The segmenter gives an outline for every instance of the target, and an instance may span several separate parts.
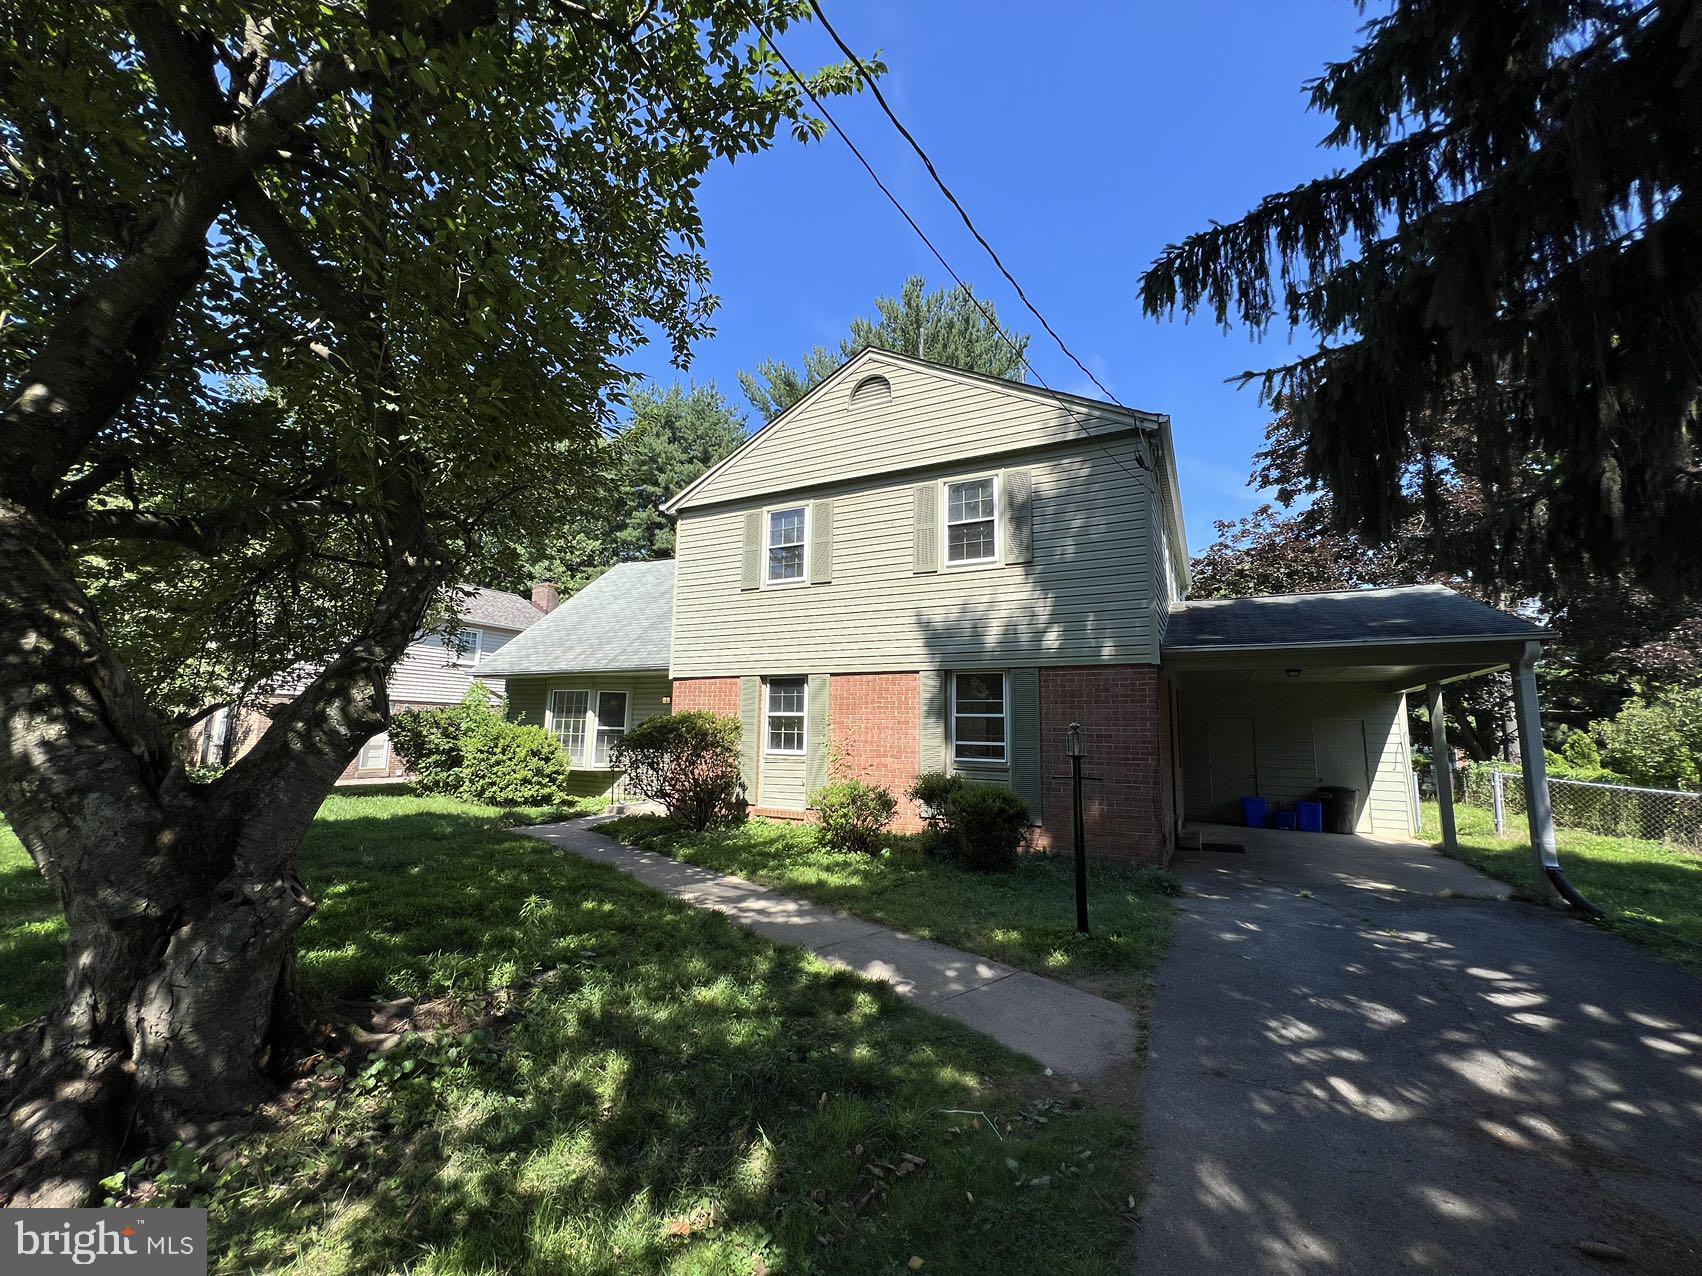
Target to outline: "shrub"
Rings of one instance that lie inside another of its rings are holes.
[[[1603,762],[1595,740],[1588,733],[1581,731],[1574,731],[1565,740],[1561,754],[1566,763],[1575,768],[1599,770],[1603,768]]]
[[[662,805],[675,822],[694,831],[742,820],[747,810],[740,770],[740,720],[699,710],[675,713],[652,718],[629,730],[616,746],[612,762],[626,773],[626,786],[641,796]]]
[[[897,801],[889,789],[855,780],[846,780],[831,784],[812,795],[811,804],[817,811],[816,839],[819,844],[835,851],[874,854],[878,848],[879,833],[896,813]]]
[[[423,793],[458,795],[464,758],[464,741],[489,720],[502,720],[493,707],[489,695],[482,687],[473,686],[459,705],[441,709],[409,710],[394,715],[389,730],[391,747],[417,777],[416,789]]]
[[[1133,886],[1138,892],[1171,897],[1180,897],[1183,893],[1182,882],[1172,870],[1150,866],[1136,869],[1131,876]]]
[[[1593,724],[1591,730],[1598,741],[1603,764],[1630,777],[1636,785],[1661,788],[1694,789],[1702,786],[1702,687],[1670,692],[1650,700],[1631,698],[1614,718]]]
[[[569,760],[559,742],[541,727],[507,722],[484,688],[473,686],[459,705],[442,709],[404,711],[394,716],[390,729],[391,745],[417,777],[416,790],[498,805],[543,805],[563,799],[571,773]]]
[[[569,760],[559,741],[542,727],[498,720],[481,724],[462,741],[463,760],[457,776],[457,796],[494,805],[544,805],[559,801],[565,796],[571,772]]]
[[[943,827],[947,805],[951,795],[967,783],[962,777],[949,775],[943,772],[934,771],[919,774],[907,792],[908,796],[920,806],[922,816],[931,829],[937,831]]]
[[[1013,790],[1005,786],[971,782],[963,777],[928,771],[918,776],[908,795],[919,804],[928,827],[927,849],[933,854],[980,872],[1005,871],[1015,866],[1017,855],[1028,835],[1030,815],[1027,803]]]
[[[947,796],[945,808],[945,828],[953,858],[965,867],[978,872],[1007,871],[1015,867],[1018,854],[1028,835],[1030,814],[1027,803],[1012,789],[999,785],[965,782]]]

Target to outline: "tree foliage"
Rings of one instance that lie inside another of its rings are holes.
[[[525,580],[551,579],[573,593],[616,563],[673,557],[675,520],[661,511],[664,502],[742,444],[746,436],[746,420],[713,385],[685,388],[676,384],[664,390],[648,385],[634,390],[630,399],[631,422],[613,438],[605,456],[613,471],[608,500],[581,504],[561,533],[548,539],[529,561]],[[526,580],[505,582],[519,588]]]
[[[836,353],[820,345],[807,352],[797,368],[777,359],[764,360],[754,374],[740,371],[738,379],[748,399],[766,422],[773,419],[862,348],[877,347],[992,376],[1021,381],[1025,375],[1025,354],[1030,338],[999,325],[994,305],[956,287],[927,291],[924,277],[909,276],[897,297],[884,296],[875,299],[876,316],[853,318],[849,337],[841,341]]]
[[[613,474],[604,437],[625,354],[655,335],[682,361],[713,313],[695,191],[711,163],[765,149],[780,129],[818,136],[797,84],[749,24],[777,33],[808,10],[794,0],[675,4],[407,0],[374,5],[99,4],[44,0],[0,17],[0,327],[5,419],[0,444],[0,686],[8,732],[0,764],[0,808],[54,888],[68,919],[67,984],[51,1016],[0,1051],[0,1197],[43,1179],[66,1205],[115,1154],[114,1130],[149,1137],[264,1096],[261,1063],[289,1038],[292,936],[315,906],[295,874],[295,850],[326,789],[387,715],[389,670],[456,580],[504,575]],[[191,781],[172,748],[175,728],[203,702],[287,673],[301,687],[246,756],[209,784]],[[855,90],[862,72],[831,66],[812,79],[816,94]]]
[[[1482,526],[1496,530],[1498,581],[1532,596],[1557,581],[1628,574],[1639,587],[1695,594],[1702,586],[1702,558],[1689,551],[1702,508],[1697,431],[1702,372],[1695,339],[1702,323],[1702,69],[1693,6],[1676,0],[1485,4],[1477,0],[1405,0],[1368,24],[1360,48],[1311,84],[1311,105],[1334,121],[1326,144],[1358,152],[1353,166],[1266,199],[1241,219],[1201,231],[1166,249],[1141,281],[1147,312],[1198,311],[1262,332],[1279,319],[1318,336],[1317,352],[1251,377],[1290,406],[1300,433],[1305,487],[1329,492],[1333,517],[1375,544],[1399,533],[1410,507],[1409,462],[1416,455],[1431,486],[1459,465],[1484,500]],[[1474,437],[1468,455],[1441,442],[1437,431],[1462,424]]]
[[[1651,699],[1633,698],[1614,717],[1594,724],[1591,734],[1599,746],[1601,764],[1630,778],[1633,783],[1649,787],[1693,789],[1702,788],[1702,688],[1692,687]]]

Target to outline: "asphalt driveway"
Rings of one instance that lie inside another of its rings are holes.
[[[1702,1272],[1702,982],[1616,937],[1549,908],[1498,900],[1495,884],[1425,848],[1313,837],[1302,853],[1264,843],[1241,855],[1200,850],[1175,863],[1191,894],[1180,903],[1174,946],[1159,973],[1143,1087],[1148,1183],[1137,1244],[1138,1271],[1171,1276],[1196,1272]]]

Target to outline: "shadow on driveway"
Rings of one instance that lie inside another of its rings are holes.
[[[1467,869],[1422,848],[1378,843],[1347,837],[1310,855],[1190,853],[1174,865],[1190,892],[1179,908],[1174,946],[1160,970],[1143,1086],[1149,1184],[1136,1251],[1141,1272],[1226,1272],[1702,1272],[1702,981],[1578,919],[1537,905],[1440,896],[1425,886]],[[1618,1248],[1627,1258],[1606,1264],[1578,1247]]]

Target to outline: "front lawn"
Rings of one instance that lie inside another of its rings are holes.
[[[1015,873],[987,875],[969,872],[921,854],[909,838],[888,838],[892,850],[876,857],[830,851],[816,845],[813,826],[755,819],[740,827],[701,834],[681,833],[655,816],[630,816],[598,826],[599,831],[691,863],[732,873],[775,889],[897,927],[905,931],[1079,985],[1106,996],[1139,1001],[1166,944],[1172,908],[1164,891],[1176,889],[1169,873],[1094,862],[1089,865],[1089,937],[1076,935],[1072,859],[1024,855]]]
[[[1702,856],[1655,841],[1598,835],[1565,828],[1557,830],[1561,865],[1577,890],[1609,913],[1616,931],[1702,974]],[[1509,817],[1509,837],[1496,837],[1492,812],[1469,804],[1455,806],[1460,842],[1458,858],[1499,879],[1529,889],[1535,885],[1530,843],[1524,832],[1522,815]],[[1426,835],[1435,835],[1440,826],[1436,804],[1425,804]]]
[[[208,1202],[217,1270],[307,1273],[904,1272],[915,1257],[931,1272],[1119,1271],[1127,1238],[1135,1133],[1126,1115],[1067,1095],[1031,1063],[962,1028],[904,1005],[889,991],[742,932],[718,916],[677,904],[617,873],[506,830],[506,824],[561,818],[563,812],[509,812],[440,799],[342,794],[328,801],[303,850],[303,876],[321,908],[300,934],[302,985],[326,1018],[357,997],[428,997],[468,1018],[497,1013],[482,1029],[416,1038],[384,1057],[329,1061],[269,1113],[271,1128],[238,1141],[235,1159],[178,1155],[114,1186],[121,1198]],[[0,846],[4,907],[0,976],[9,1022],[40,1012],[51,993],[41,929],[50,906],[14,840]]]

